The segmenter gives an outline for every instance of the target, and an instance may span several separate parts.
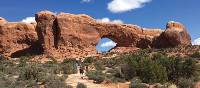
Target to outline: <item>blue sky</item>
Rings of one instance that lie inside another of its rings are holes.
[[[200,0],[83,0],[85,1],[79,0],[1,0],[0,7],[0,17],[4,17],[5,18],[9,21],[21,21],[21,20],[26,18],[27,17],[33,17],[36,12],[43,10],[49,10],[56,13],[62,12],[78,14],[82,13],[87,14],[97,19],[107,18],[110,20],[120,20],[124,23],[132,24],[136,24],[143,27],[152,28],[160,28],[164,29],[167,22],[172,20],[174,21],[178,21],[184,24],[187,28],[191,36],[193,41],[196,39],[200,38]],[[96,47],[104,50],[102,51],[106,50],[100,46]],[[102,43],[109,41],[110,40],[105,39]],[[108,46],[106,49],[109,48]]]

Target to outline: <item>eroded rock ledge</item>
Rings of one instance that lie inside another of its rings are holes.
[[[89,56],[95,56],[97,53],[95,46],[96,46],[101,38],[106,37],[111,39],[118,44],[112,51],[121,52],[130,52],[133,50],[143,48],[163,48],[174,47],[178,46],[191,45],[191,39],[185,27],[181,23],[177,22],[168,22],[166,26],[166,30],[157,29],[153,29],[143,28],[136,25],[124,24],[103,23],[99,22],[87,15],[81,14],[78,15],[65,13],[61,13],[57,15],[51,12],[47,11],[42,11],[35,14],[37,25],[33,24],[29,24],[20,22],[7,22],[4,18],[0,18],[0,53],[5,56],[12,57],[18,57],[24,55],[24,54],[37,55],[41,54],[61,58],[69,58]]]

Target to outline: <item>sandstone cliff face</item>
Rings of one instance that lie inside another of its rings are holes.
[[[22,54],[29,53],[29,51],[32,52],[34,52],[30,50],[30,46],[34,45],[38,38],[37,39],[37,35],[35,29],[33,25],[24,23],[16,22],[10,22],[6,23],[0,24],[0,53],[6,56],[17,56],[18,53]]]
[[[98,43],[100,39],[99,33],[93,28],[95,27],[89,24],[95,21],[90,17],[86,15],[80,14],[81,15],[77,15],[62,13],[58,15],[56,20],[57,22],[57,30],[55,30],[55,37],[57,41],[56,42],[56,47],[58,52],[63,54],[65,56],[74,56],[72,57],[82,56],[82,57],[90,55],[95,55],[96,53],[96,48],[95,48]]]
[[[136,25],[121,24],[105,23],[99,22],[92,18],[88,16],[83,14],[77,15],[65,13],[60,13],[58,16],[53,13],[48,11],[41,11],[35,15],[37,24],[15,23],[7,23],[6,19],[1,18],[0,23],[0,54],[8,56],[17,56],[24,55],[24,52],[32,53],[37,52],[36,54],[42,54],[55,57],[62,58],[71,58],[89,56],[93,56],[97,54],[96,48],[95,47],[98,43],[100,39],[104,37],[112,39],[113,41],[117,43],[117,46],[111,51],[123,53],[126,52],[130,52],[142,48],[162,48],[173,47],[191,44],[191,40],[190,36],[183,25],[177,22],[171,22],[167,23],[166,30],[157,29],[153,29],[143,28]]]
[[[160,36],[156,37],[155,36],[154,45],[153,47],[157,48],[161,48],[174,47],[178,46],[191,45],[191,38],[186,29],[181,23],[175,22],[168,22],[166,26],[166,30],[163,32],[162,32]]]
[[[44,54],[48,54],[52,52],[54,47],[54,28],[55,30],[54,22],[56,18],[56,16],[51,12],[47,11],[43,11],[38,13],[35,15],[35,17],[37,24],[36,28],[38,39],[38,41],[41,47],[42,47],[42,51]]]
[[[58,57],[75,57],[91,55],[96,54],[96,49],[95,47],[100,39],[99,33],[94,29],[94,27],[89,24],[90,22],[94,21],[91,17],[84,15],[75,15],[62,13],[57,16],[57,17],[52,13],[45,11],[43,11],[36,14],[37,28],[36,27],[39,40],[39,42],[42,47],[44,54],[52,55]]]

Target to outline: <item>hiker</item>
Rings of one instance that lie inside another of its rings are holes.
[[[81,62],[79,70],[82,80],[83,79],[84,73],[84,66],[83,62]]]
[[[89,71],[88,66],[87,64],[86,66],[85,69],[86,67],[86,72],[88,72]]]

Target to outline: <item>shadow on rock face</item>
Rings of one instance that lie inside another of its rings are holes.
[[[36,43],[32,45],[28,48],[26,48],[22,50],[17,51],[11,54],[11,58],[18,58],[24,56],[30,56],[37,55],[41,55],[43,51],[41,47],[38,43]]]

